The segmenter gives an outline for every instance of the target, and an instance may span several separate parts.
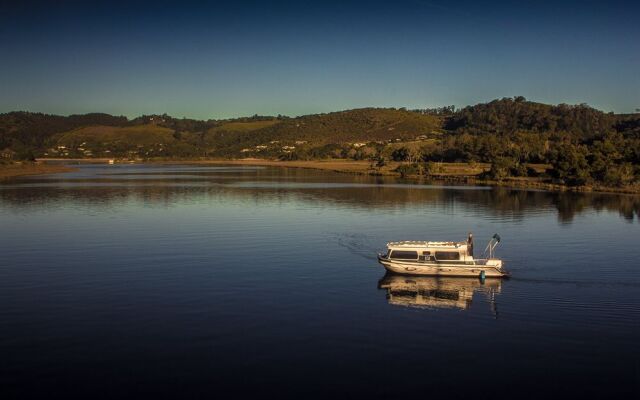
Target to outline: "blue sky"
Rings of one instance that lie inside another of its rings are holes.
[[[131,116],[164,112],[178,117],[219,118],[258,114],[298,115],[369,106],[382,106],[415,108],[448,105],[464,106],[507,96],[522,95],[531,100],[550,103],[586,103],[606,111],[631,112],[640,107],[640,6],[638,2],[600,1],[424,1],[362,2],[346,1],[244,2],[139,1],[94,3],[78,1],[32,2],[4,5],[0,17],[0,112],[23,110],[62,114],[101,112]]]

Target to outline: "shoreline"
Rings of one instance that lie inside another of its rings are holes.
[[[25,162],[27,163],[0,164],[0,181],[4,181],[16,177],[34,175],[54,174],[74,171],[76,169],[63,165],[48,164],[41,162]]]
[[[554,192],[603,193],[640,195],[640,186],[621,188],[598,186],[582,186],[574,187],[542,181],[535,178],[510,178],[500,181],[481,179],[476,176],[480,173],[489,169],[490,165],[485,163],[468,164],[464,163],[439,163],[443,172],[427,175],[409,175],[402,177],[395,169],[399,166],[408,163],[390,161],[380,168],[372,167],[372,161],[344,160],[340,159],[318,160],[286,161],[246,158],[248,159],[217,159],[195,160],[146,160],[130,161],[117,163],[130,163],[175,165],[179,164],[204,165],[239,165],[306,169],[328,171],[340,173],[359,175],[390,177],[409,180],[419,183],[454,184],[474,186],[485,186],[539,190]],[[58,163],[66,161],[70,163],[106,163],[108,159],[39,159],[38,162],[44,163],[51,161]],[[50,172],[37,172],[28,174],[41,174],[73,171],[74,169],[64,166],[65,170],[58,170]],[[536,169],[543,169],[542,165],[536,165]],[[49,168],[56,165],[48,164]]]
[[[500,181],[481,179],[466,173],[470,167],[481,171],[489,168],[489,164],[477,163],[474,168],[465,163],[443,163],[445,169],[451,169],[447,172],[423,176],[419,175],[410,175],[403,177],[393,170],[398,166],[407,163],[397,162],[390,162],[380,170],[370,169],[371,162],[364,161],[326,160],[302,161],[284,161],[253,159],[242,159],[240,160],[200,160],[181,162],[177,161],[159,162],[163,164],[219,164],[265,166],[270,166],[284,168],[297,168],[329,171],[348,174],[374,176],[383,176],[411,180],[420,183],[436,183],[445,184],[449,183],[472,186],[486,186],[525,189],[541,190],[553,192],[600,193],[640,195],[640,187],[622,188],[614,188],[599,186],[580,186],[574,187],[546,182],[533,178],[510,178]]]

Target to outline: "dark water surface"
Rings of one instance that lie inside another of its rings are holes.
[[[149,396],[183,398],[247,397],[290,398],[429,398],[529,398],[542,394],[564,397],[638,395],[640,378],[640,198],[631,196],[566,194],[478,187],[438,187],[315,171],[245,167],[157,166],[101,166],[84,166],[70,174],[22,178],[0,185],[0,386],[3,398],[66,395],[97,397]],[[504,281],[387,277],[374,256],[388,241],[416,239],[461,240],[472,230],[480,247],[496,231],[504,238],[498,251],[514,278]]]

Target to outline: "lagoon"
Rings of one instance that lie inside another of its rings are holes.
[[[11,396],[40,396],[62,391],[79,396],[210,397],[227,393],[239,398],[273,394],[281,398],[441,396],[486,398],[531,397],[547,394],[569,397],[637,394],[640,386],[640,245],[640,196],[568,193],[486,187],[422,185],[387,177],[371,177],[298,169],[241,166],[145,165],[82,165],[72,173],[17,178],[0,185],[0,387]],[[468,231],[473,231],[479,249],[497,231],[504,240],[497,250],[513,278],[499,281],[388,277],[375,258],[388,240],[464,240]]]

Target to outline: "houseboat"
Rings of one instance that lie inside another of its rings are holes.
[[[502,260],[494,257],[494,250],[500,241],[500,236],[495,233],[485,249],[483,258],[474,258],[473,247],[473,236],[469,233],[468,240],[459,242],[410,241],[391,242],[387,244],[387,252],[378,256],[378,260],[388,271],[399,274],[410,275],[439,276],[459,276],[484,278],[505,277],[509,274],[504,270]]]

